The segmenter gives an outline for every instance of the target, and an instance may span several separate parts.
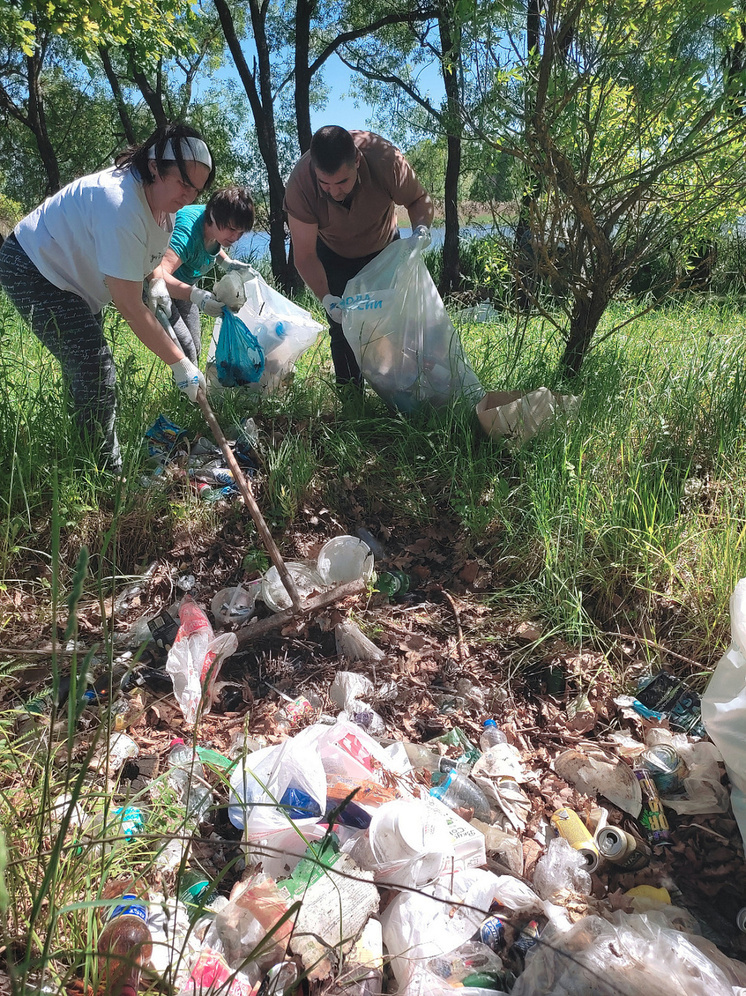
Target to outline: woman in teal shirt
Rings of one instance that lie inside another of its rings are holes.
[[[247,187],[231,186],[215,192],[205,206],[188,205],[177,212],[169,246],[160,265],[155,272],[149,291],[151,305],[160,304],[170,316],[171,325],[186,356],[196,364],[201,348],[200,311],[217,318],[222,313],[223,303],[210,292],[196,286],[198,279],[216,263],[226,272],[235,269],[249,269],[248,264],[229,258],[223,248],[231,246],[253,227],[255,215],[253,201]]]

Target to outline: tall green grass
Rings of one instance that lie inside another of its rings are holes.
[[[543,319],[465,325],[459,329],[470,359],[485,388],[530,390],[541,385],[580,397],[578,412],[523,446],[485,438],[468,405],[408,416],[392,413],[370,390],[363,402],[341,401],[333,387],[326,335],[301,358],[290,390],[273,397],[230,391],[212,401],[225,427],[252,415],[260,428],[264,460],[258,492],[277,538],[316,502],[333,508],[343,522],[350,493],[355,493],[356,515],[416,530],[444,518],[454,522],[474,551],[492,565],[496,592],[516,585],[529,609],[540,613],[570,639],[590,639],[596,629],[613,627],[611,606],[622,600],[628,622],[638,621],[657,637],[661,600],[677,605],[676,635],[690,642],[693,655],[711,656],[713,631],[723,640],[727,595],[746,566],[743,553],[744,475],[743,367],[745,316],[735,308],[686,303],[657,310],[607,336],[607,330],[631,315],[622,304],[611,309],[577,382],[563,384],[557,370],[563,343],[556,329]],[[100,575],[115,578],[124,549],[127,573],[155,550],[144,542],[143,555],[126,549],[157,520],[161,539],[184,517],[205,517],[205,528],[218,528],[220,512],[208,512],[187,492],[167,495],[140,487],[143,433],[161,411],[193,434],[203,430],[201,413],[174,389],[169,371],[139,344],[121,320],[112,316],[110,330],[119,372],[119,432],[125,451],[127,483],[117,484],[97,470],[92,454],[82,451],[56,365],[5,304],[0,353],[0,578],[7,585],[32,562],[49,562],[50,474],[56,472],[62,551],[72,561],[84,542]]]

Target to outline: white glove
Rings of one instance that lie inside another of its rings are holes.
[[[184,357],[175,363],[170,365],[177,387],[189,397],[190,401],[196,402],[198,389],[206,390],[205,378],[197,366],[190,361],[187,357]]]
[[[213,293],[219,302],[235,312],[239,310],[246,301],[246,293],[244,285],[244,275],[238,271],[233,271],[225,274],[213,287]]]
[[[419,225],[414,228],[411,238],[418,246],[423,251],[429,247],[431,243],[431,233],[429,228],[424,225]]]
[[[200,311],[212,317],[221,317],[224,305],[210,292],[194,286],[190,293],[190,301],[196,304]]]
[[[242,275],[248,276],[255,272],[253,268],[250,264],[240,260],[234,259],[228,259],[218,258],[218,265],[224,273],[234,272],[238,272]]]
[[[330,318],[334,321],[341,324],[341,298],[327,293],[322,299],[322,303]]]
[[[145,290],[145,303],[153,315],[156,315],[156,310],[160,305],[168,319],[171,314],[171,310],[172,302],[164,279],[159,277],[148,281]]]

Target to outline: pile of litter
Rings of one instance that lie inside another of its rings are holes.
[[[448,690],[393,669],[390,658],[341,606],[325,621],[336,642],[336,659],[300,689],[286,674],[276,683],[247,669],[238,646],[256,613],[282,610],[282,585],[267,572],[256,584],[220,590],[201,608],[195,578],[180,578],[180,600],[129,632],[130,640],[152,639],[145,653],[124,652],[109,672],[82,689],[81,723],[89,736],[108,730],[91,765],[90,779],[112,803],[104,818],[68,796],[56,801],[55,812],[68,818],[64,846],[84,852],[117,835],[150,850],[157,875],[138,898],[153,943],[141,969],[176,992],[398,994],[486,993],[648,996],[652,992],[732,996],[746,986],[744,947],[746,872],[719,751],[707,737],[697,694],[667,671],[647,676],[633,696],[604,696],[592,682],[580,695],[546,684],[534,698],[534,711],[517,708],[505,686],[470,681],[466,667]],[[358,537],[337,536],[305,565],[310,593],[360,576],[387,606],[391,585],[378,584],[372,548]],[[42,696],[19,711],[19,737],[50,737],[58,720],[57,704]],[[182,808],[186,832],[170,839],[158,831],[165,779]],[[442,731],[423,742],[414,735],[415,693],[439,714]]]
[[[161,414],[156,421],[145,433],[146,469],[139,482],[146,488],[163,485],[174,480],[183,480],[204,501],[230,500],[238,496],[239,488],[231,469],[227,467],[220,447],[203,435],[190,443],[186,431]],[[257,430],[253,419],[247,418],[238,426],[234,427],[231,448],[241,470],[249,480],[254,476],[259,467],[259,458],[257,452]]]

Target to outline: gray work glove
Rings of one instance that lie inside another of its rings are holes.
[[[145,289],[145,293],[144,297],[146,305],[153,315],[155,315],[158,307],[162,308],[167,318],[171,316],[171,299],[164,279],[159,277],[148,281]]]
[[[240,260],[234,259],[226,259],[218,258],[218,265],[224,273],[238,272],[243,276],[247,277],[254,273],[254,269],[250,264]]]
[[[429,228],[424,225],[419,225],[414,228],[410,239],[423,251],[429,247],[431,243],[431,233]]]
[[[204,376],[196,365],[191,362],[187,357],[184,357],[175,363],[170,365],[174,378],[176,384],[180,391],[186,394],[192,402],[197,402],[197,392],[201,387],[203,391],[207,390]]]
[[[332,320],[340,324],[342,320],[341,303],[341,298],[327,293],[322,300],[322,304]]]
[[[210,292],[194,286],[190,293],[190,301],[196,304],[200,311],[212,317],[221,317],[224,305]]]

